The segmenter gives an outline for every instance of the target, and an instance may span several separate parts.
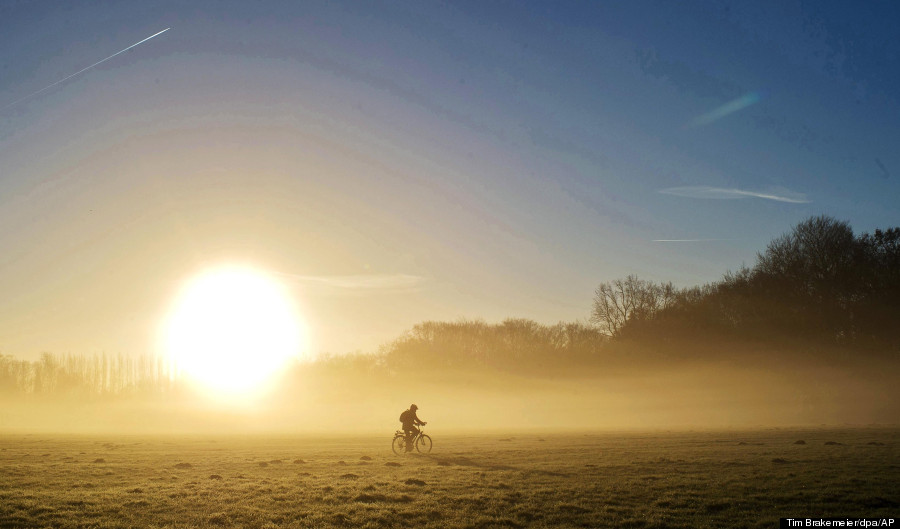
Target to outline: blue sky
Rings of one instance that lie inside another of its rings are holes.
[[[687,287],[708,282],[753,260],[766,243],[809,215],[828,214],[849,222],[859,232],[898,224],[900,43],[893,25],[900,13],[892,2],[674,2],[258,3],[92,3],[79,6],[0,1],[0,247],[0,352],[32,356],[41,350],[145,352],[177,284],[208,265],[243,260],[281,275],[298,296],[318,351],[372,350],[420,320],[525,317],[548,323],[587,318],[595,285],[630,274]],[[169,26],[169,31],[45,91],[40,90]]]

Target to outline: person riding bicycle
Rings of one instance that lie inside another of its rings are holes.
[[[416,410],[419,408],[414,404],[412,404],[409,409],[401,413],[400,417],[400,421],[402,424],[402,428],[406,436],[406,451],[409,452],[413,449],[412,441],[419,432],[418,425],[424,425],[428,424],[417,417]]]

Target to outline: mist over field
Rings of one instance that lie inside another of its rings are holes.
[[[183,381],[87,392],[58,385],[55,390],[24,394],[6,390],[0,420],[4,431],[103,433],[351,433],[388,435],[398,426],[396,415],[414,401],[431,429],[443,433],[482,431],[676,430],[792,426],[895,424],[899,413],[900,393],[893,379],[898,367],[896,359],[873,359],[861,365],[846,358],[786,358],[783,351],[733,347],[723,357],[680,359],[655,356],[640,358],[635,346],[618,348],[606,346],[604,361],[566,365],[552,358],[538,366],[421,368],[394,368],[377,356],[337,357],[291,368],[261,395],[221,399],[206,394]]]
[[[5,402],[0,419],[3,430],[62,432],[173,432],[390,433],[397,423],[396,415],[414,401],[437,431],[685,429],[747,428],[777,426],[897,424],[900,419],[900,389],[893,378],[900,365],[898,332],[890,323],[898,313],[900,230],[893,228],[856,236],[848,223],[823,216],[808,219],[768,245],[753,267],[727,274],[717,283],[680,290],[632,276],[604,283],[596,289],[590,321],[545,325],[519,318],[493,323],[476,320],[420,323],[374,353],[324,356],[312,361],[291,363],[265,384],[249,392],[223,393],[196,385],[170,359],[160,357],[44,355],[33,362],[0,357],[0,390]],[[257,360],[247,354],[245,368]]]

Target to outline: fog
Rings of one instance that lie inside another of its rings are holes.
[[[491,431],[528,432],[624,430],[669,430],[889,424],[900,418],[900,392],[892,379],[898,365],[890,359],[872,360],[863,365],[841,358],[784,358],[784,352],[747,351],[721,359],[679,359],[674,350],[646,352],[642,355],[627,349],[628,355],[582,365],[558,365],[541,369],[506,369],[475,367],[393,369],[378,355],[337,357],[291,367],[255,395],[217,395],[178,379],[156,387],[138,384],[113,390],[86,392],[58,384],[51,390],[21,392],[7,384],[3,387],[0,432],[136,434],[191,434],[390,435],[399,427],[398,414],[415,402],[432,436]]]
[[[894,379],[900,365],[900,340],[895,329],[900,312],[900,227],[856,235],[848,223],[821,215],[807,219],[768,245],[753,267],[726,274],[717,282],[684,290],[630,276],[600,284],[595,293],[590,323],[541,324],[527,319],[507,319],[496,324],[475,320],[421,322],[371,354],[327,356],[288,365],[274,378],[241,394],[207,390],[191,382],[168,357],[119,355],[65,356],[46,354],[33,362],[0,355],[0,431],[147,433],[191,433],[390,434],[399,426],[398,414],[415,402],[431,433],[439,435],[480,431],[530,431],[661,430],[888,424],[900,423],[900,391]],[[240,343],[236,350],[211,349],[194,365],[193,376],[243,387],[265,357],[264,334],[221,341],[222,321],[204,331],[218,347]],[[219,362],[231,358],[243,363],[218,371]]]

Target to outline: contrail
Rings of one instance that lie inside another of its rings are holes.
[[[146,38],[118,52],[68,76],[41,89],[3,107],[0,110],[4,110],[41,93],[70,79],[115,57],[167,31],[172,28],[167,28]]]
[[[683,128],[688,129],[710,124],[731,114],[746,108],[758,102],[762,99],[762,94],[758,92],[751,92],[729,102],[709,112],[697,117],[684,125]]]

